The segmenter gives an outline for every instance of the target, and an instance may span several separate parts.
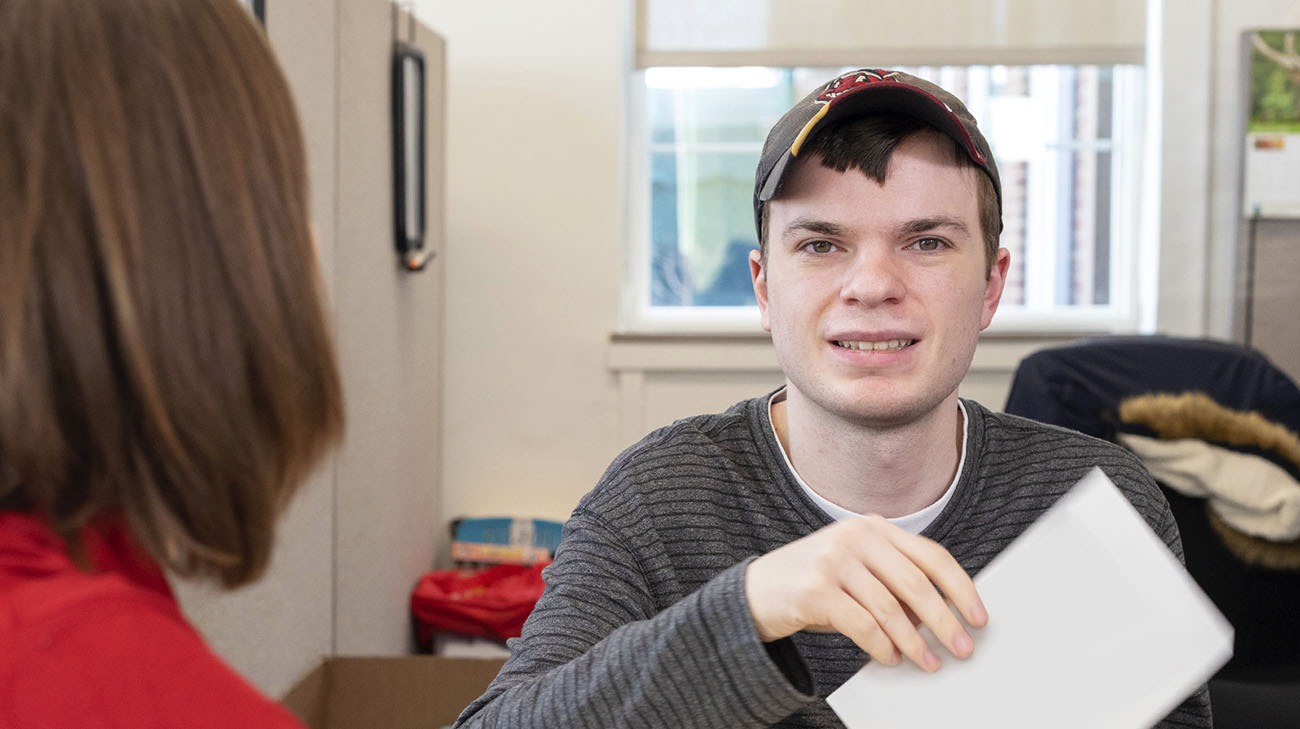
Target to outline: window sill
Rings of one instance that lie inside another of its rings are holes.
[[[615,333],[610,335],[607,351],[607,364],[611,371],[733,371],[740,372],[775,371],[779,369],[769,335],[762,331],[753,333],[689,333],[673,334],[651,333]]]
[[[607,367],[614,372],[683,372],[692,371],[715,372],[767,372],[780,370],[769,336],[766,332],[744,333],[650,333],[628,332],[611,334],[607,346]],[[1024,357],[1038,349],[1063,345],[1081,338],[1105,334],[1099,332],[983,333],[970,370],[988,372],[1013,372]]]

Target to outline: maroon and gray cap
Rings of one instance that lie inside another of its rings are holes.
[[[999,176],[990,148],[971,114],[959,99],[935,84],[902,72],[873,69],[860,69],[839,76],[802,99],[777,122],[766,139],[757,169],[753,202],[756,226],[761,227],[761,206],[776,195],[787,167],[813,133],[835,121],[882,111],[906,114],[924,121],[954,139],[973,161],[992,181],[1000,207],[1002,195]]]

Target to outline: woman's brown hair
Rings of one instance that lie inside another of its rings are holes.
[[[291,93],[259,27],[234,0],[3,0],[0,4],[0,507],[40,513],[77,550],[77,532],[100,517],[124,517],[136,538],[153,556],[184,576],[213,576],[229,587],[255,580],[269,560],[277,516],[311,466],[343,431],[341,392],[309,223],[305,152]]]

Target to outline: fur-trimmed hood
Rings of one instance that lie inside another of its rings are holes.
[[[1119,411],[1124,431],[1135,430],[1155,434],[1155,439],[1131,432],[1120,434],[1117,439],[1141,457],[1154,476],[1165,485],[1187,495],[1206,498],[1209,521],[1228,549],[1248,563],[1275,568],[1300,568],[1300,482],[1294,474],[1300,473],[1300,435],[1254,412],[1245,412],[1228,409],[1201,392],[1185,392],[1176,394],[1160,393],[1130,397],[1121,402]]]

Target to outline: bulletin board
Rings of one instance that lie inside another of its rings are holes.
[[[1248,87],[1246,132],[1244,153],[1243,216],[1249,218],[1300,218],[1300,46],[1300,29],[1262,29],[1247,31],[1243,36]]]

